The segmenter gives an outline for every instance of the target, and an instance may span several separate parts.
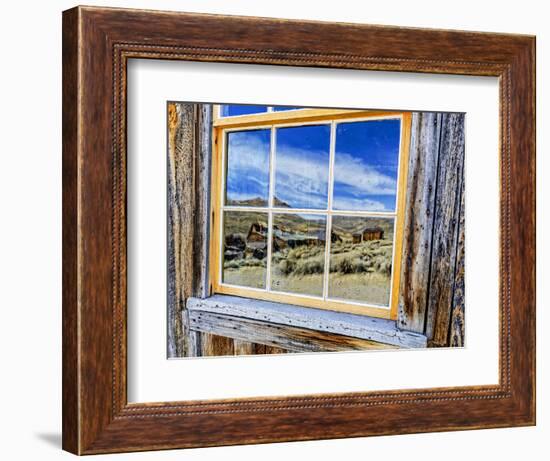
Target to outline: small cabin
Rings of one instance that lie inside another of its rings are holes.
[[[258,222],[254,222],[250,227],[246,239],[247,243],[255,242],[266,241],[268,231],[267,227],[264,223]]]
[[[365,228],[362,232],[362,240],[365,241],[378,240],[382,240],[384,237],[384,230],[380,227],[368,227],[370,228]]]
[[[352,235],[352,243],[354,244],[361,243],[362,241],[362,233],[355,233],[353,234]]]

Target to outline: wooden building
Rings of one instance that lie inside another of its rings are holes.
[[[267,238],[268,230],[267,226],[263,223],[259,222],[254,222],[256,223],[252,223],[247,234],[246,239],[247,243],[256,241],[265,241]]]
[[[361,234],[362,236],[362,240],[365,241],[378,240],[382,240],[384,237],[384,230],[380,227],[368,227],[363,230]]]
[[[463,346],[465,325],[464,310],[464,114],[413,113],[408,164],[408,185],[406,193],[398,308],[397,320],[374,318],[362,315],[344,314],[319,309],[299,310],[289,305],[243,298],[237,303],[228,295],[209,296],[208,274],[205,265],[208,253],[207,231],[209,219],[208,196],[212,139],[212,107],[205,104],[170,103],[168,108],[170,112],[169,151],[169,197],[176,197],[175,190],[184,191],[176,203],[169,200],[169,241],[168,348],[170,357],[329,351],[364,349]],[[383,229],[365,229],[360,235],[361,240],[383,239]],[[268,229],[261,225],[251,228],[247,238],[265,238]],[[195,217],[185,228],[185,238],[175,239],[182,244],[175,245],[173,236],[180,231],[180,223],[187,223],[186,216]],[[190,169],[199,173],[192,178],[193,184],[177,182],[189,180],[180,171]],[[360,238],[355,234],[351,237],[355,243]]]

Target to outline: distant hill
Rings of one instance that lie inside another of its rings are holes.
[[[254,198],[241,200],[228,200],[226,205],[233,206],[240,206],[261,207],[267,207],[267,201],[259,196]],[[289,204],[281,200],[274,196],[274,206],[278,208],[290,208]]]
[[[238,201],[230,201],[228,205],[236,206],[251,207],[251,211],[225,211],[224,234],[238,233],[246,235],[253,223],[260,223],[267,227],[267,213],[254,210],[254,207],[267,206],[265,200],[259,197]],[[389,239],[393,238],[393,219],[387,219],[375,217],[339,216],[334,214],[332,224],[332,232],[342,237],[350,239],[353,233],[360,233],[367,227],[379,227],[383,229],[385,238]],[[303,215],[287,213],[275,213],[274,218],[274,225],[282,231],[287,232],[295,232],[303,234],[312,234],[319,235],[325,229],[326,221],[322,216],[307,215],[307,219]],[[274,205],[279,208],[291,208],[287,203],[275,197]]]
[[[345,235],[350,238],[353,233],[361,232],[365,227],[381,227],[384,231],[385,238],[393,238],[393,226],[394,222],[393,219],[388,219],[372,217],[335,216],[333,216],[332,226],[332,230],[340,234]]]
[[[290,208],[290,205],[287,203],[279,199],[275,195],[274,200],[274,206],[280,208]]]
[[[228,199],[227,201],[227,205],[232,206],[242,206],[259,207],[263,207],[267,206],[267,201],[264,199],[259,197],[255,197],[255,198],[240,200],[232,200]]]

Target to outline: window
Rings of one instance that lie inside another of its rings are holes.
[[[410,131],[410,113],[304,108],[285,106],[244,106],[218,105],[213,131],[212,206],[210,275],[212,293],[222,293],[387,318],[395,318],[397,310],[407,168]]]

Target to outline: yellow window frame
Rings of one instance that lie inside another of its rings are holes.
[[[337,109],[318,109],[308,108],[284,111],[272,111],[259,114],[219,117],[220,107],[215,104],[213,122],[211,195],[210,252],[209,268],[210,294],[218,293],[336,311],[396,320],[397,316],[402,258],[403,233],[405,214],[405,206],[412,116],[411,112]],[[395,225],[391,281],[391,295],[389,307],[382,307],[354,301],[344,301],[314,297],[305,295],[285,293],[260,289],[230,285],[222,283],[223,259],[222,225],[224,172],[223,165],[226,133],[230,131],[288,126],[297,126],[314,122],[373,120],[387,118],[401,118],[401,131],[398,170],[397,207],[395,214]]]

